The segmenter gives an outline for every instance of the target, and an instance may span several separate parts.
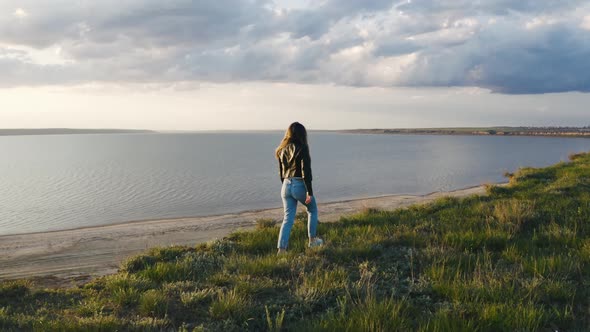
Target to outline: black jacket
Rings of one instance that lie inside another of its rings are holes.
[[[289,143],[278,153],[279,168],[279,172],[282,183],[285,178],[294,177],[303,177],[308,196],[313,196],[312,181],[311,159],[308,146],[296,143]]]

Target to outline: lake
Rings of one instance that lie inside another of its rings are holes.
[[[136,220],[220,214],[281,206],[278,166],[273,152],[282,137],[282,132],[215,133],[165,134],[127,134],[12,136],[0,137],[0,150],[4,153],[0,163],[0,235],[59,230],[111,224]],[[473,136],[382,135],[311,132],[309,136],[315,192],[318,203],[391,194],[424,194],[436,191],[446,191],[485,183],[506,181],[502,173],[526,166],[543,167],[566,159],[570,153],[590,150],[590,139],[576,138]]]

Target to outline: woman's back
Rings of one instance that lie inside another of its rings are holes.
[[[280,176],[282,181],[284,178],[300,177],[304,179],[307,189],[308,194],[312,197],[313,193],[311,185],[312,177],[311,164],[311,160],[308,146],[306,144],[302,144],[295,142],[290,142],[279,151],[278,156],[280,167]]]

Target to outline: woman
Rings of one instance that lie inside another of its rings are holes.
[[[318,211],[315,198],[313,195],[312,180],[311,161],[307,139],[307,133],[305,127],[298,122],[294,122],[288,128],[282,141],[275,151],[275,155],[279,163],[279,172],[282,184],[281,194],[284,208],[284,218],[281,227],[278,240],[278,254],[285,253],[287,249],[289,240],[290,232],[296,216],[297,201],[306,206],[308,215],[308,227],[309,247],[315,247],[323,245],[323,240],[317,237],[316,233],[318,221]]]

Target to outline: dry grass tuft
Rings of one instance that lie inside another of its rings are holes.
[[[535,215],[535,202],[530,200],[522,200],[513,198],[511,199],[499,200],[494,204],[493,215],[500,223],[509,227],[513,234],[519,232],[527,222],[533,219]]]

